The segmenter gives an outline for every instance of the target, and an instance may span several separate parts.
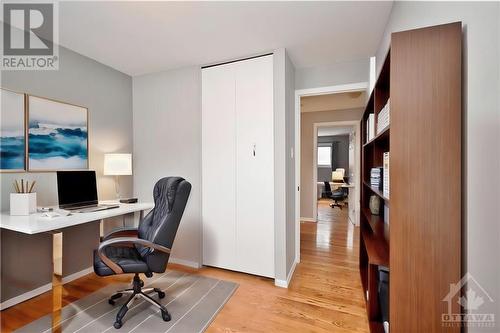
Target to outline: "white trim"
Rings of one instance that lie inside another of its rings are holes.
[[[200,263],[193,261],[186,260],[177,258],[170,257],[169,260],[170,263],[177,264],[197,269],[201,268],[201,267]]]
[[[37,296],[51,290],[52,286],[52,283],[49,283],[30,291],[14,297],[5,301],[1,303],[0,304],[0,310],[4,310],[10,307],[20,303]]]
[[[319,87],[308,89],[300,89],[295,91],[295,150],[294,148],[295,156],[295,181],[297,188],[295,199],[295,219],[296,223],[295,236],[295,247],[296,261],[300,263],[300,193],[301,183],[300,179],[301,175],[300,167],[301,159],[301,151],[300,147],[301,133],[301,125],[300,98],[303,96],[319,95],[331,93],[349,92],[353,91],[368,90],[368,82],[358,82],[354,83],[334,86]],[[359,145],[358,143],[359,131],[358,132],[356,144]],[[356,206],[360,206],[358,202]]]
[[[307,222],[317,222],[317,219],[308,217],[300,217],[300,221]]]
[[[281,280],[275,279],[275,286],[283,288],[288,288],[289,285],[292,278],[298,262],[297,260],[294,260],[294,262],[287,276],[287,280]]]
[[[338,93],[349,92],[360,91],[368,89],[368,82],[357,82],[359,83],[354,83],[341,85],[329,86],[306,89],[295,90],[295,95],[301,97],[306,96],[311,96],[327,94]],[[299,109],[299,115],[300,113],[300,107]]]
[[[1,303],[0,304],[0,311],[10,307],[18,304],[32,298],[42,294],[46,292],[51,291],[52,287],[52,283],[49,283],[42,286],[32,290],[9,299]],[[89,267],[81,271],[74,273],[62,278],[62,283],[64,284],[68,283],[93,272],[93,267]]]
[[[359,216],[359,205],[358,205],[360,194],[359,196],[360,190],[359,178],[360,166],[360,143],[358,143],[358,139],[360,136],[360,121],[356,120],[352,121],[343,121],[327,122],[313,123],[313,167],[313,199],[312,197],[313,216],[317,217],[317,157],[318,135],[318,127],[333,127],[338,126],[342,127],[347,126],[351,126],[355,132],[356,141],[355,146],[355,155],[356,159],[355,176],[354,175],[355,181],[354,183],[355,187],[355,200],[356,204],[355,211],[355,216]],[[352,224],[358,225],[357,220]]]
[[[88,267],[88,268],[78,272],[72,274],[62,278],[62,283],[65,284],[69,282],[73,281],[79,278],[89,274],[93,272],[93,267]]]

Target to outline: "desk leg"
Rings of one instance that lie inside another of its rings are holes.
[[[52,286],[52,291],[53,295],[52,302],[52,332],[60,333],[62,330],[60,324],[61,320],[62,298],[63,291],[62,276],[62,264],[63,242],[63,231],[56,231],[52,233],[53,251],[53,263]]]

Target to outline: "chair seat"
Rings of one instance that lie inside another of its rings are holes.
[[[332,192],[331,198],[335,200],[345,199],[343,198],[345,198],[345,194],[341,191],[334,191],[336,192]]]
[[[145,261],[144,261],[135,247],[129,247],[109,246],[104,249],[104,251],[107,257],[120,266],[125,273],[148,273],[150,270]],[[97,250],[94,250],[94,271],[97,275],[102,276],[114,275],[116,273],[108,267],[99,257]]]

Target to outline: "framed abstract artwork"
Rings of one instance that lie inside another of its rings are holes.
[[[87,108],[44,98],[28,95],[28,171],[37,171],[76,170],[88,169],[88,112]]]
[[[26,127],[25,96],[24,94],[0,88],[0,99],[1,103],[0,114],[0,170],[3,172],[15,172],[24,171],[26,168]]]

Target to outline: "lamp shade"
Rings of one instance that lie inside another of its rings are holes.
[[[104,155],[104,175],[112,175],[116,176],[123,175],[132,175],[132,154],[121,154],[112,153]]]

